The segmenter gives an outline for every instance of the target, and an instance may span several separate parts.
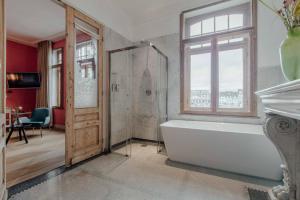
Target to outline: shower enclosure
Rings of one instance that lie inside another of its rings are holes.
[[[125,155],[131,155],[131,139],[139,139],[156,141],[158,145],[158,152],[160,149],[160,143],[162,139],[159,125],[167,120],[167,107],[168,67],[168,58],[152,44],[143,42],[139,45],[111,51],[109,52],[110,66],[110,100],[109,141],[108,141],[110,150],[121,144],[126,144]]]

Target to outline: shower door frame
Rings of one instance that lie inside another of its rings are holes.
[[[106,83],[107,99],[106,99],[108,107],[108,112],[107,110],[108,115],[107,120],[108,118],[108,143],[107,148],[108,146],[108,152],[112,152],[111,137],[111,86],[111,64],[112,54],[124,51],[127,51],[145,47],[151,47],[158,53],[166,59],[166,72],[167,76],[166,85],[166,122],[168,119],[168,76],[169,60],[167,56],[154,45],[150,42],[146,41],[147,42],[141,42],[140,44],[127,47],[114,50],[108,51],[107,56],[108,57],[107,64],[107,69],[108,69],[106,74],[107,80],[106,78]],[[116,144],[116,146],[122,144],[127,141],[123,141],[120,143]],[[160,141],[155,141],[156,142],[160,145]],[[153,141],[151,141],[151,142],[155,142]]]

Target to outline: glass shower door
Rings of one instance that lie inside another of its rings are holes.
[[[110,140],[112,150],[114,147],[119,145],[125,143],[125,146],[123,154],[127,156],[131,156],[131,145],[130,145],[128,149],[128,144],[131,144],[131,140],[132,136],[132,83],[132,52],[129,50],[111,54],[110,81],[110,94],[111,108],[110,106],[111,114],[111,119],[110,128],[111,136]]]
[[[163,141],[160,125],[161,124],[167,121],[168,116],[167,115],[167,97],[168,77],[168,72],[167,74],[168,68],[168,61],[166,57],[158,53],[157,56],[157,80],[157,100],[158,104],[157,106],[158,110],[157,123],[157,140],[158,144],[157,147],[157,151],[160,152],[162,151],[162,139]]]

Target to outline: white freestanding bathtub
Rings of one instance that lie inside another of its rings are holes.
[[[269,139],[264,135],[262,126],[259,125],[224,123],[212,122],[188,121],[183,121],[175,120],[161,124],[162,133],[169,159],[175,161],[211,168],[264,178],[275,180],[282,180],[282,171],[280,167],[282,163],[278,152]]]

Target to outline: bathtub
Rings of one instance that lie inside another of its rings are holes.
[[[226,171],[275,180],[282,180],[282,171],[280,167],[282,162],[280,156],[275,147],[268,138],[264,135],[262,126],[260,125],[225,123],[209,122],[191,121],[183,121],[175,120],[161,124],[161,128],[168,156],[170,160],[180,162]]]

